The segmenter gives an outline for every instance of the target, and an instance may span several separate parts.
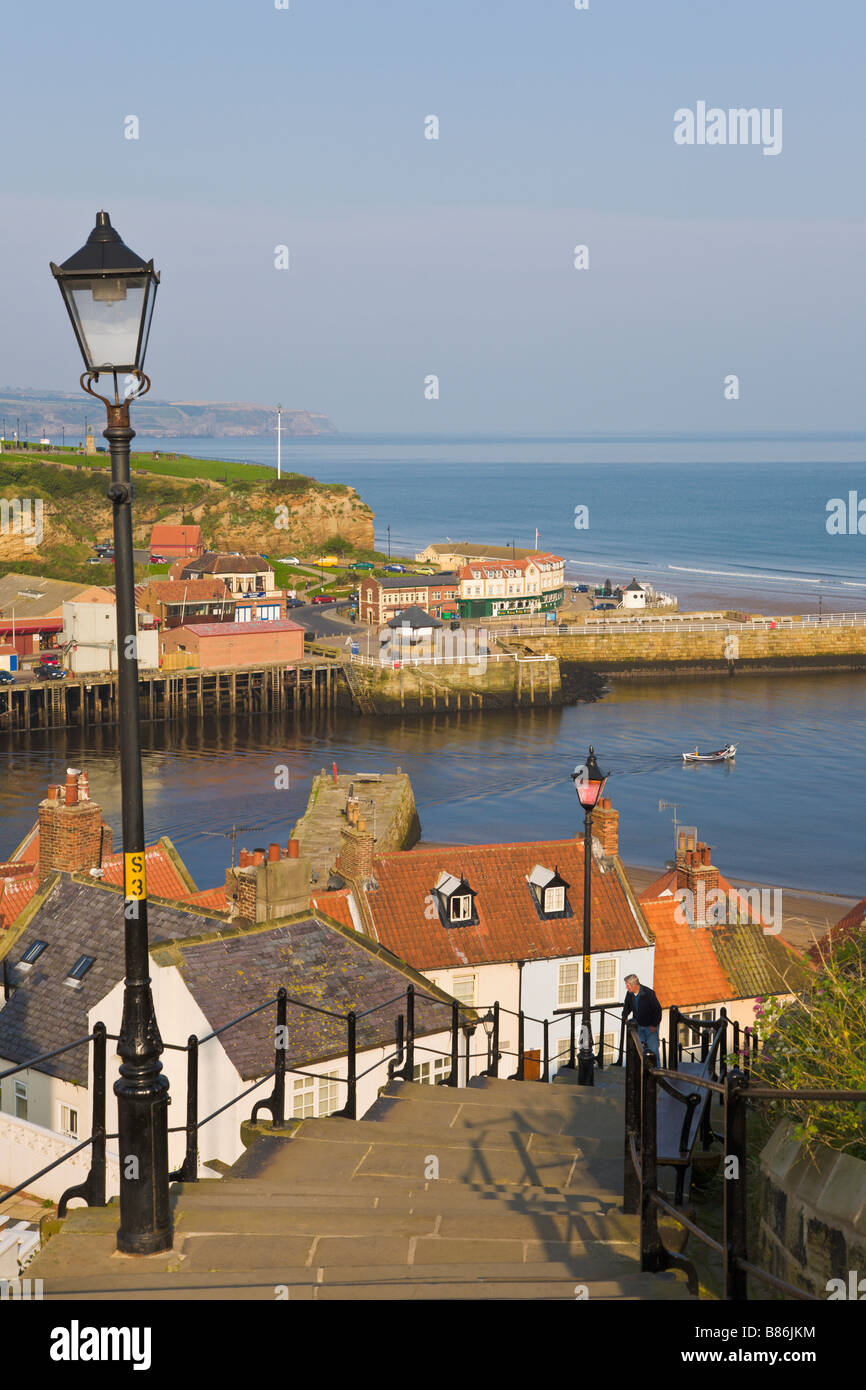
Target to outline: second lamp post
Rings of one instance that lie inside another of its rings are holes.
[[[574,769],[572,777],[579,801],[585,812],[584,829],[584,872],[582,1013],[580,1043],[578,1058],[578,1084],[594,1085],[594,1058],[592,1048],[591,1009],[591,875],[592,853],[592,813],[602,794],[608,776],[599,769],[593,747],[590,746],[585,764]]]

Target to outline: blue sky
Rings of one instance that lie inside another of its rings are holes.
[[[857,429],[863,427],[864,293],[864,6],[857,0],[592,0],[584,13],[567,0],[293,0],[281,11],[269,0],[149,0],[145,8],[92,1],[85,10],[50,0],[8,13],[0,108],[4,131],[2,248],[6,331],[0,341],[0,384],[74,389],[80,365],[47,262],[64,259],[84,241],[98,207],[106,207],[126,241],[163,271],[148,361],[156,397],[178,400],[260,400],[324,411],[345,431],[413,432],[665,429]],[[783,149],[776,158],[755,147],[679,147],[673,141],[673,112],[700,102],[783,110]],[[722,381],[731,372],[740,376],[740,400],[725,401]],[[589,245],[589,270],[573,269],[572,247]],[[291,269],[274,269],[274,247],[289,245]],[[424,400],[424,378],[439,376],[440,399]],[[424,119],[439,116],[439,140],[424,139]],[[141,123],[138,141],[123,138],[129,114]]]

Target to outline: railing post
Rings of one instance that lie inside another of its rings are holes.
[[[707,1061],[709,1053],[709,1034],[706,1027],[700,1028],[700,1059],[703,1064]]]
[[[576,1054],[575,1021],[576,1015],[573,1010],[570,1015],[570,1035],[569,1062],[568,1064],[570,1069],[575,1069],[576,1063]]]
[[[398,1071],[404,1060],[404,1021],[403,1014],[398,1014],[395,1020],[395,1048],[397,1055],[388,1064],[388,1074],[390,1080],[399,1075],[403,1075]]]
[[[474,1034],[475,1030],[474,1026],[468,1026],[464,1029],[466,1040],[465,1069],[465,1084],[468,1088],[470,1080],[471,1054],[471,1040]]]
[[[641,1181],[640,1204],[640,1245],[641,1267],[642,1271],[657,1271],[664,1268],[663,1249],[658,1230],[656,1205],[651,1199],[651,1194],[657,1192],[657,1102],[656,1063],[652,1053],[646,1052],[642,1058],[641,1083]]]
[[[742,1060],[740,1056],[740,1026],[738,1020],[734,1020],[733,1029],[733,1052],[736,1058],[736,1065],[739,1069]]]
[[[451,1064],[449,1076],[441,1080],[436,1084],[454,1087],[459,1086],[459,1004],[455,1001],[451,1006]]]
[[[599,1048],[596,1060],[596,1065],[599,1070],[603,1069],[604,1063],[604,1022],[606,1009],[603,1006],[599,1011]]]
[[[723,1242],[723,1263],[724,1297],[729,1300],[744,1301],[748,1296],[747,1274],[737,1264],[738,1258],[747,1259],[746,1226],[746,1183],[747,1163],[746,1140],[746,1103],[747,1082],[738,1071],[730,1071],[725,1080],[724,1151],[725,1178],[723,1192],[724,1235]]]
[[[184,1159],[179,1169],[169,1175],[170,1181],[187,1182],[198,1181],[198,1144],[197,1140],[198,1116],[198,1037],[190,1034],[187,1045],[186,1127],[186,1145]]]
[[[722,1031],[722,1040],[716,1055],[721,1059],[718,1063],[718,1079],[722,1082],[724,1082],[728,1069],[726,1060],[728,1048],[728,1033],[729,1021],[726,1008],[723,1005],[720,1011],[720,1018],[723,1024]]]
[[[751,1036],[752,1028],[747,1024],[744,1028],[743,1039],[744,1047],[743,1070],[744,1076],[747,1082],[750,1078],[751,1056]]]
[[[93,1031],[93,1092],[91,1122],[91,1160],[89,1172],[84,1182],[63,1192],[58,1205],[58,1217],[65,1217],[69,1201],[74,1197],[82,1197],[87,1205],[93,1207],[106,1205],[106,1128],[105,1119],[106,1097],[106,1029],[104,1023],[96,1022]]]
[[[669,1027],[668,1060],[669,1069],[676,1071],[678,1067],[678,1039],[679,1011],[677,1006],[671,1006],[669,1012]]]
[[[340,1116],[353,1120],[357,1118],[357,1066],[356,1043],[356,1014],[353,1009],[347,1015],[347,1050],[348,1054],[347,1077],[347,1099],[345,1107],[338,1112]]]
[[[414,1078],[414,1044],[415,1022],[414,1010],[415,998],[414,986],[410,983],[407,988],[406,1017],[405,1044],[405,1065],[402,1070],[401,1074],[404,1080],[411,1082]]]
[[[624,1061],[624,1047],[626,1039],[626,1020],[621,1017],[621,1024],[618,1056],[616,1066],[622,1066]]]
[[[518,1057],[516,1070],[508,1079],[516,1079],[521,1081],[525,1079],[525,1061],[524,1050],[525,1028],[525,1017],[524,1013],[521,1009],[518,1013],[518,1032],[517,1053]]]
[[[277,1034],[275,1052],[275,1079],[273,1096],[272,1127],[282,1127],[285,1122],[285,1085],[287,1038],[287,992],[284,986],[279,988],[277,999]]]
[[[549,1022],[546,1017],[543,1021],[543,1066],[541,1080],[548,1083],[550,1079],[550,1062],[549,1039]]]
[[[632,1021],[627,1024],[626,1039],[625,1112],[623,1194],[623,1211],[628,1214],[637,1214],[640,1204],[640,1182],[631,1157],[630,1136],[634,1135],[637,1148],[640,1153],[640,1060],[636,1043],[636,1023]]]
[[[498,999],[493,1005],[492,1053],[489,1074],[494,1078],[498,1078],[499,1072],[500,1015],[500,1005]]]
[[[255,1124],[260,1110],[269,1110],[271,1114],[271,1127],[276,1128],[285,1125],[285,1084],[287,1041],[287,990],[281,986],[277,994],[277,1012],[275,1029],[274,1074],[274,1087],[270,1097],[256,1102],[251,1111],[250,1123]]]

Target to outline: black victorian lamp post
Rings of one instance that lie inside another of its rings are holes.
[[[125,990],[119,1039],[120,1077],[113,1088],[117,1097],[120,1168],[120,1221],[116,1246],[125,1253],[148,1254],[172,1248],[172,1228],[168,1189],[168,1082],[159,1059],[163,1050],[150,989],[134,579],[130,445],[135,432],[130,426],[129,400],[145,394],[151,385],[143,370],[152,313],[159,277],[152,266],[125,246],[102,210],[84,247],[59,266],[50,263],[71,319],[86,370],[81,377],[81,388],[105,403],[112,478],[108,493],[113,510],[118,655],[118,686],[124,867]],[[93,389],[102,376],[110,380],[113,399]]]
[[[600,770],[595,757],[594,749],[590,746],[586,763],[576,768],[572,775],[578,799],[585,812],[584,831],[584,900],[583,925],[582,1016],[580,1048],[578,1058],[578,1085],[594,1085],[594,1061],[592,1046],[590,985],[591,981],[591,873],[592,851],[592,813],[601,797],[607,778]]]

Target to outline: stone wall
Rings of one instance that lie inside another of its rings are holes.
[[[829,1149],[821,1149],[813,1160],[794,1137],[792,1122],[782,1121],[760,1155],[760,1201],[759,1246],[756,1263],[777,1276],[822,1298],[828,1298],[828,1280],[841,1278],[847,1288],[851,1271],[857,1279],[866,1278],[866,1162]]]
[[[611,629],[590,635],[549,634],[518,639],[520,650],[554,654],[562,661],[587,665],[603,673],[700,669],[724,671],[798,666],[803,669],[866,668],[866,626],[844,627],[830,626],[766,628],[682,632],[619,632]],[[727,641],[736,638],[735,655],[732,661]]]
[[[559,665],[556,656],[545,660],[511,660],[486,662],[483,670],[473,663],[443,665],[354,667],[362,690],[372,699],[377,713],[397,710],[416,713],[521,707],[563,703]]]

